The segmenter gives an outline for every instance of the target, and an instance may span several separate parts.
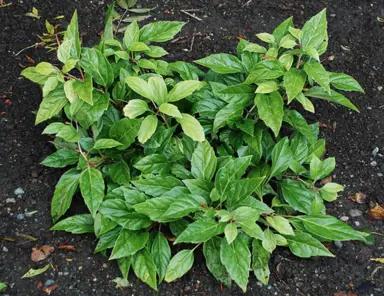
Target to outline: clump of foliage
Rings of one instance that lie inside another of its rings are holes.
[[[103,38],[100,43],[92,48],[81,47],[76,12],[56,55],[64,66],[60,68],[44,62],[23,71],[22,75],[42,86],[43,98],[36,116],[36,124],[49,121],[42,134],[56,135],[53,143],[58,150],[41,163],[46,166],[58,168],[72,166],[57,183],[52,202],[53,230],[62,230],[74,233],[95,233],[98,241],[95,251],[117,260],[125,280],[131,267],[137,276],[155,290],[161,281],[171,282],[183,276],[193,266],[195,249],[202,246],[207,266],[216,279],[229,286],[232,280],[246,291],[250,269],[261,282],[268,284],[270,272],[268,265],[271,254],[277,246],[286,247],[296,256],[306,258],[313,256],[334,256],[322,243],[329,241],[359,240],[368,243],[372,240],[368,234],[354,229],[326,213],[325,203],[336,199],[343,186],[331,182],[324,185],[320,181],[335,169],[335,158],[324,158],[325,140],[318,139],[319,123],[308,124],[300,113],[288,106],[293,100],[311,112],[315,112],[311,99],[322,99],[358,110],[344,95],[335,90],[364,92],[359,84],[349,75],[329,72],[321,65],[320,56],[326,51],[328,42],[326,12],[322,11],[307,22],[302,29],[295,28],[290,17],[270,33],[257,34],[267,47],[241,39],[237,48],[237,56],[224,53],[210,55],[194,62],[199,66],[182,61],[169,63],[161,59],[168,52],[154,44],[172,39],[184,27],[182,22],[152,22],[140,28],[135,21],[127,27],[122,41],[113,34],[112,10],[110,6]],[[78,190],[90,212],[59,220],[68,210]],[[188,244],[186,248],[172,256],[171,244]]]

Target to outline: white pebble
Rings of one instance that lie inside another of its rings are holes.
[[[13,198],[7,198],[6,201],[6,203],[16,203],[16,200]]]

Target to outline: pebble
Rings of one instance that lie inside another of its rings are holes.
[[[369,164],[373,167],[377,166],[377,162],[375,161],[373,161]]]
[[[23,214],[18,214],[17,217],[18,220],[23,220],[25,217],[25,215]]]
[[[193,289],[189,286],[186,286],[184,289],[185,292],[191,291]]]
[[[358,221],[354,221],[354,224],[358,227],[362,224]]]
[[[49,279],[45,282],[44,286],[46,287],[53,286],[51,285],[55,284],[55,281],[51,279]]]
[[[341,241],[334,241],[335,246],[340,249],[341,249],[343,245]]]
[[[357,209],[352,209],[349,211],[349,215],[352,217],[358,217],[362,215],[362,211]]]
[[[8,252],[8,248],[4,246],[3,247],[3,252]]]
[[[379,177],[383,177],[384,175],[383,173],[377,173],[378,178]]]
[[[6,201],[6,203],[16,203],[16,202],[15,198],[7,198]]]
[[[377,147],[376,146],[372,152],[373,157],[376,157],[379,151],[379,148]]]
[[[23,195],[25,193],[23,189],[21,187],[17,187],[19,188],[15,189],[14,194],[20,196],[18,195]]]
[[[340,217],[340,220],[344,222],[346,222],[350,219],[349,218],[348,216],[344,216]]]
[[[383,88],[383,86],[378,86],[377,88],[380,92]]]

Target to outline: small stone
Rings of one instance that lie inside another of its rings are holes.
[[[8,248],[4,246],[3,247],[3,252],[8,252]]]
[[[380,92],[383,88],[383,86],[378,86],[377,88]]]
[[[16,203],[16,202],[15,198],[7,198],[6,201],[6,203]]]
[[[25,215],[23,214],[18,214],[17,217],[18,220],[23,220],[25,217]]]
[[[18,196],[21,195],[23,195],[25,193],[23,189],[21,187],[17,187],[19,188],[15,189],[14,194]]]
[[[64,272],[63,274],[64,276],[68,276],[69,274],[69,272]]]
[[[108,268],[108,265],[105,263],[103,263],[102,267],[104,268]]]
[[[375,161],[373,161],[369,164],[373,167],[376,167],[377,166],[377,162]]]
[[[37,178],[38,176],[39,175],[37,171],[32,171],[31,175],[33,178]]]
[[[379,177],[383,177],[384,175],[383,173],[377,173],[378,178]]]
[[[304,284],[305,283],[298,281],[300,282],[296,282],[296,287],[300,287],[299,288],[303,286]]]
[[[51,279],[48,279],[44,284],[45,287],[48,287],[53,285],[54,283],[55,285],[55,281]]]
[[[192,290],[193,289],[189,286],[186,286],[184,289],[185,292],[188,292]]]
[[[349,218],[348,216],[344,216],[340,217],[340,220],[344,222],[346,222],[350,219]]]
[[[256,282],[256,283],[259,287],[263,287],[264,286],[263,283],[262,283],[259,281]]]
[[[378,155],[379,150],[378,146],[377,148],[376,146],[372,152],[373,157],[376,157],[377,153]]]
[[[358,227],[362,224],[358,221],[354,221],[354,224]]]
[[[362,211],[357,209],[352,209],[349,211],[349,215],[352,217],[358,217],[362,215]]]
[[[334,241],[335,246],[340,249],[341,249],[343,245],[342,242],[338,241]]]

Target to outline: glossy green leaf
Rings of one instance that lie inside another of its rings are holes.
[[[363,93],[365,93],[363,89],[360,85],[352,76],[342,73],[336,73],[328,72],[330,77],[331,83],[335,88],[346,91],[355,91]]]
[[[295,236],[285,236],[288,242],[288,246],[293,254],[299,257],[308,258],[314,256],[321,256],[334,257],[334,255],[321,243],[310,235],[310,234],[299,231],[295,231]]]
[[[64,219],[54,225],[50,230],[55,230],[59,231],[59,230],[73,233],[74,234],[93,233],[94,231],[93,227],[94,221],[91,215],[87,214],[83,214],[79,215],[75,215]]]
[[[174,256],[172,258],[170,261],[166,271],[165,280],[168,284],[169,283],[181,277],[190,270],[193,264],[194,260],[193,250],[186,249],[179,252]]]
[[[102,202],[104,198],[104,193],[105,187],[104,180],[101,173],[98,169],[94,168],[89,168],[83,172],[80,177],[80,190],[85,202],[93,217],[95,217],[96,213]]]
[[[100,139],[96,141],[94,145],[94,149],[107,149],[116,147],[121,145],[123,144],[112,139]]]
[[[282,139],[281,139],[275,146],[272,151],[272,165],[271,169],[270,174],[271,177],[280,175],[289,168],[293,156],[289,145],[289,141],[287,137],[286,137]]]
[[[267,81],[259,84],[256,90],[256,93],[266,94],[274,92],[278,90],[279,90],[279,88],[278,84],[274,81]]]
[[[182,116],[179,110],[175,105],[168,103],[164,103],[160,105],[159,110],[161,112],[172,117],[178,118],[182,118]]]
[[[277,60],[267,59],[256,64],[250,71],[245,83],[252,83],[258,81],[269,79],[275,79],[280,77],[284,75],[285,73],[285,69],[283,65],[280,61]]]
[[[278,92],[274,92],[267,95],[261,94],[257,94],[255,99],[255,103],[258,109],[258,113],[260,117],[268,127],[270,127],[274,133],[276,137],[279,133],[281,127],[284,114],[283,109],[284,102],[281,96]]]
[[[38,111],[36,115],[35,125],[36,125],[51,118],[60,112],[64,106],[68,103],[68,101],[65,94],[63,86],[59,84],[59,85],[56,89],[52,91],[46,96],[45,96],[40,104]]]
[[[169,168],[168,160],[167,159],[164,155],[158,154],[153,154],[145,157],[139,160],[134,166],[136,168],[142,172],[143,173],[147,174],[152,173],[150,174],[155,174],[159,173],[168,167]]]
[[[228,243],[224,238],[221,243],[220,253],[221,261],[226,268],[227,271],[231,277],[240,287],[244,292],[246,292],[248,281],[251,262],[251,253],[247,244],[241,237],[237,237],[232,244],[228,244]]]
[[[169,176],[164,177],[162,176],[157,176],[159,177],[154,177],[146,179],[137,180],[132,182],[138,189],[144,192],[149,195],[156,197],[161,195],[165,193],[173,188],[177,186],[182,186],[182,182],[177,179],[173,177]]]
[[[151,250],[151,254],[153,258],[159,278],[159,282],[162,282],[165,276],[167,267],[171,258],[171,250],[168,242],[164,235],[159,232],[158,232],[152,244]]]
[[[135,231],[123,229],[120,233],[117,239],[111,255],[109,259],[116,259],[125,257],[136,254],[140,250],[144,248],[149,238],[149,233],[142,231]]]
[[[124,80],[133,91],[139,94],[144,97],[149,99],[153,99],[153,92],[152,87],[149,86],[148,82],[141,78],[140,77],[128,76]]]
[[[167,99],[168,102],[173,102],[178,101],[189,96],[194,92],[199,89],[204,85],[204,83],[199,81],[193,80],[185,80],[187,81],[182,81],[176,84],[169,93]]]
[[[235,56],[229,54],[222,53],[218,54],[213,54],[204,58],[200,59],[194,62],[202,66],[209,68],[215,72],[222,74],[240,73],[244,72],[244,69],[242,64],[240,60]]]
[[[129,184],[130,178],[130,169],[128,165],[122,160],[119,161],[109,166],[109,176],[111,177],[112,181],[118,184],[123,185]]]
[[[305,23],[302,29],[303,35],[301,39],[301,43],[303,48],[310,47],[317,49],[323,42],[326,38],[327,29],[326,8]]]
[[[51,215],[54,223],[63,215],[64,215],[69,208],[71,204],[73,196],[77,189],[79,182],[80,173],[75,169],[71,169],[64,173],[61,177],[56,185],[53,198],[51,204]]]
[[[264,230],[264,236],[262,240],[262,247],[267,251],[270,253],[271,253],[275,250],[277,243],[276,238],[273,232],[272,232],[269,228]]]
[[[311,89],[304,93],[305,96],[323,99],[332,102],[345,106],[355,111],[359,112],[359,111],[355,105],[343,95],[335,91],[331,90],[331,92],[327,93],[323,88],[314,86]]]
[[[136,276],[141,280],[146,283],[152,288],[157,291],[156,272],[156,267],[153,256],[152,256],[148,250],[144,248],[136,253],[133,257],[132,266]]]
[[[77,163],[79,159],[79,153],[74,150],[65,148],[59,150],[45,158],[41,163],[43,165],[49,167],[57,168],[61,168],[69,165],[73,165]]]
[[[77,10],[75,10],[75,11],[64,35],[64,42],[67,40],[71,42],[70,57],[70,58],[75,59],[80,59],[81,47],[79,33],[78,21]]]
[[[170,40],[181,30],[184,25],[184,22],[168,21],[161,21],[157,22],[149,23],[140,29],[140,36],[139,40],[142,42],[164,42]]]
[[[307,77],[306,76],[304,72],[295,68],[291,68],[288,72],[285,73],[284,78],[284,87],[285,87],[288,98],[288,103],[290,102],[301,93],[305,85]]]
[[[176,239],[175,243],[198,243],[207,241],[213,237],[222,234],[226,225],[223,223],[219,223],[211,219],[202,219],[192,223],[188,225],[188,226]]]
[[[357,240],[364,241],[364,237],[360,233],[338,219],[332,216],[318,215],[311,216],[301,216],[295,217],[303,223],[305,228],[311,233],[317,236],[325,239],[342,241],[349,240]]]
[[[321,63],[317,62],[310,62],[312,63],[308,63],[304,64],[304,70],[308,75],[310,77],[315,81],[322,87],[330,94],[331,93],[330,84],[330,78],[328,73],[322,65]]]
[[[236,239],[236,238],[238,234],[237,227],[238,226],[234,223],[231,223],[227,224],[224,230],[225,237],[229,245],[230,244]]]
[[[142,122],[140,126],[140,128],[138,132],[138,141],[143,144],[149,140],[155,132],[158,124],[158,120],[156,116],[154,115],[148,115]]]
[[[282,234],[289,235],[294,235],[293,229],[288,220],[281,216],[268,216],[267,218],[266,216],[266,221],[276,230],[280,233]]]
[[[252,269],[257,279],[263,283],[264,285],[268,285],[270,273],[269,264],[270,257],[270,253],[263,248],[261,243],[260,240],[254,239],[252,245]]]
[[[192,175],[196,178],[200,178],[204,180],[211,181],[215,173],[217,164],[217,159],[215,153],[213,149],[207,141],[198,144],[192,156],[191,163],[191,169]]]
[[[205,136],[203,128],[199,122],[196,118],[186,113],[182,113],[182,118],[177,118],[177,120],[180,124],[185,134],[191,138],[195,141],[199,142],[203,142],[205,140]]]
[[[83,48],[82,57],[80,63],[85,73],[89,74],[95,81],[97,83],[105,87],[111,85],[114,79],[113,70],[111,65],[105,56],[98,50],[94,48],[91,49],[87,48]]]
[[[300,182],[289,179],[285,179],[279,183],[281,187],[282,194],[286,202],[296,210],[305,213],[310,213],[311,204],[315,197],[315,192],[312,190],[307,188]]]
[[[312,156],[312,159],[310,165],[310,174],[312,179],[316,181],[326,177],[334,170],[336,164],[335,162],[335,158],[328,158],[324,160],[323,161],[316,157],[317,156]]]
[[[217,237],[213,237],[213,238],[205,242],[203,246],[203,251],[206,263],[208,269],[217,280],[221,282],[227,286],[231,286],[231,278],[227,272],[225,267],[221,261],[220,257],[221,241],[224,239]]]
[[[120,143],[122,143],[122,145],[118,146],[117,149],[122,150],[126,149],[127,148],[134,142],[136,137],[139,133],[140,126],[141,124],[141,120],[137,119],[129,119],[125,118],[127,119],[121,119],[111,126],[109,133],[109,136],[115,140]]]
[[[125,116],[131,119],[135,118],[143,114],[149,110],[148,104],[144,101],[139,99],[132,99],[134,100],[130,100],[126,106],[123,109],[124,116]]]

